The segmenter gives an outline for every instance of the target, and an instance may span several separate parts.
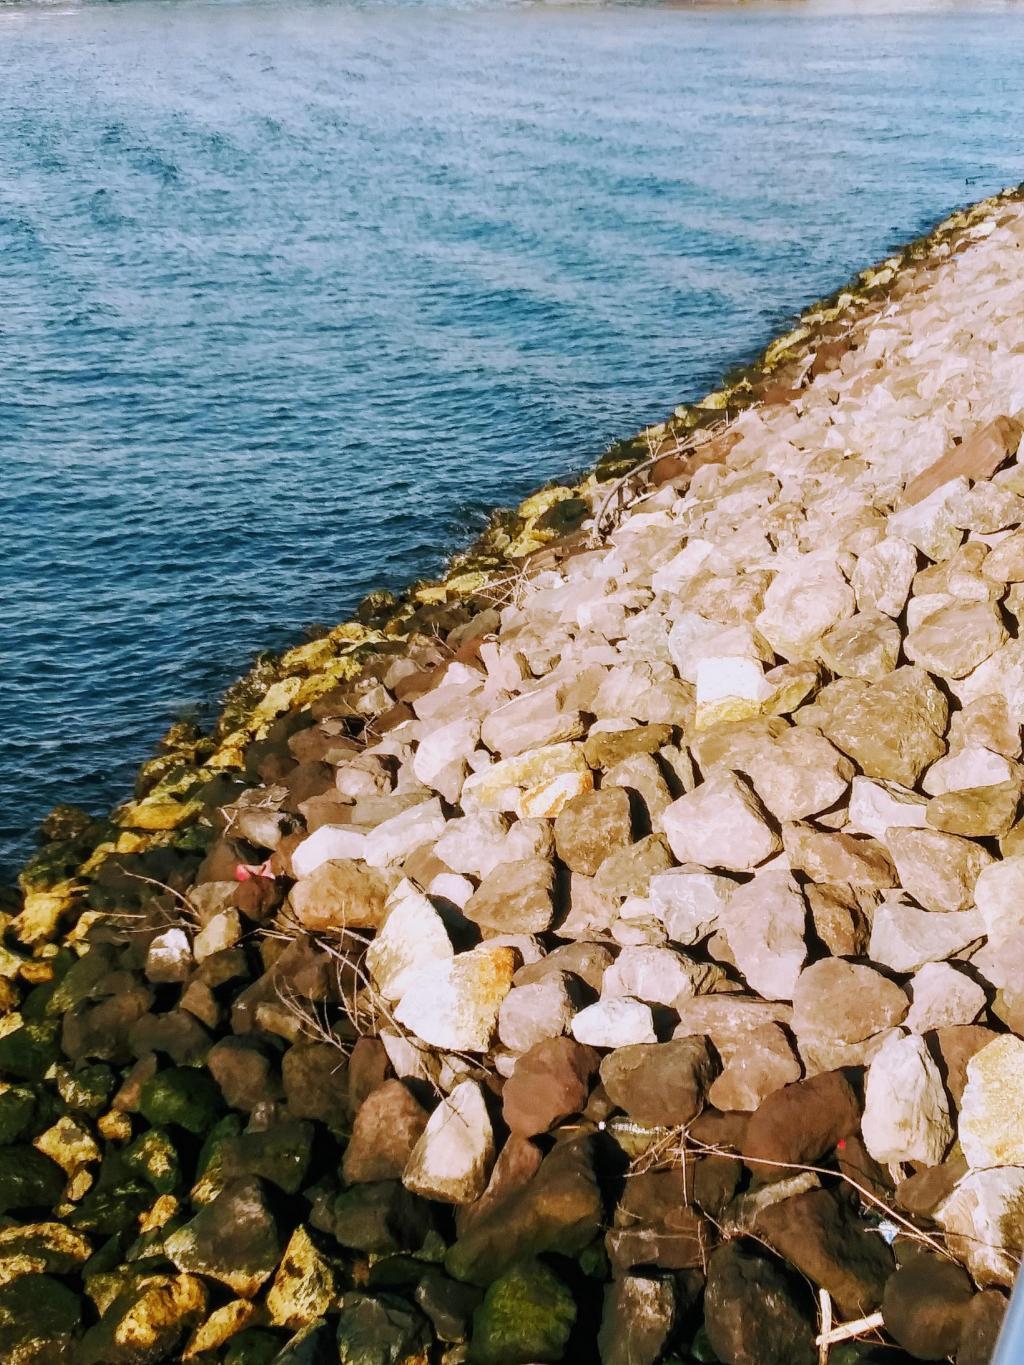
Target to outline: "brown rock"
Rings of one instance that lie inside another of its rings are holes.
[[[860,1100],[842,1072],[832,1070],[786,1086],[765,1099],[749,1120],[742,1149],[745,1160],[759,1180],[766,1183],[783,1178],[788,1172],[784,1165],[816,1163],[841,1140],[858,1130],[861,1114]]]
[[[622,730],[599,732],[590,736],[583,745],[584,755],[589,766],[595,769],[608,770],[623,760],[637,754],[653,754],[672,741],[672,727],[666,724],[649,724]]]
[[[963,678],[998,649],[1008,637],[997,606],[989,601],[957,601],[932,612],[915,628],[909,631],[903,643],[907,658],[936,675],[948,679]]]
[[[953,1354],[958,1348],[967,1310],[973,1296],[971,1282],[964,1270],[953,1262],[919,1251],[890,1278],[885,1287],[882,1308],[886,1331],[916,1359],[940,1360]]]
[[[471,1204],[459,1206],[455,1209],[456,1226],[459,1237],[465,1236],[476,1223],[488,1215],[530,1182],[539,1169],[544,1154],[533,1142],[512,1132],[504,1144],[493,1167],[487,1187],[479,1199]]]
[[[783,1029],[776,1024],[766,1024],[752,1032],[728,1052],[723,1070],[710,1087],[708,1098],[717,1109],[725,1111],[754,1111],[769,1094],[801,1078],[801,1066]]]
[[[383,924],[385,903],[392,884],[382,872],[350,859],[323,863],[310,875],[297,882],[290,893],[289,902],[292,913],[304,927],[314,932],[347,927],[379,928]]]
[[[989,1365],[993,1359],[1007,1306],[1007,1298],[997,1290],[989,1289],[976,1294],[968,1305],[963,1316],[960,1344],[956,1354],[957,1365]]]
[[[555,872],[551,863],[541,858],[529,858],[500,864],[486,876],[464,907],[465,916],[485,929],[497,933],[540,933],[550,928],[555,912]]]
[[[622,1195],[614,1213],[613,1227],[606,1236],[605,1244],[615,1275],[621,1275],[638,1265],[655,1265],[664,1270],[680,1270],[702,1266],[716,1239],[714,1228],[692,1205],[691,1171],[676,1168],[632,1174],[625,1182]]]
[[[386,1050],[378,1038],[362,1037],[357,1040],[349,1057],[348,1066],[348,1098],[349,1114],[353,1119],[367,1097],[382,1084],[388,1074],[389,1062]]]
[[[353,1184],[401,1178],[414,1148],[427,1124],[429,1115],[401,1081],[389,1079],[367,1096],[356,1115],[351,1137],[343,1158],[342,1171],[345,1182]]]
[[[673,860],[665,841],[660,835],[651,835],[609,854],[602,862],[593,880],[593,889],[599,896],[624,898],[631,895],[644,895],[651,877],[673,866]]]
[[[819,1287],[828,1290],[843,1318],[856,1318],[874,1311],[881,1300],[883,1289],[894,1268],[893,1254],[877,1233],[867,1231],[846,1205],[824,1188],[798,1194],[762,1209],[755,1218],[754,1229],[778,1252]]]
[[[586,1104],[592,1079],[598,1068],[599,1059],[596,1052],[568,1037],[558,1037],[539,1043],[519,1059],[503,1090],[503,1106],[505,1120],[512,1132],[527,1137],[542,1133],[581,1111]]]
[[[988,423],[959,445],[951,447],[935,462],[908,483],[900,501],[900,507],[910,507],[921,501],[943,484],[962,476],[974,481],[989,479],[1019,446],[1023,427],[1016,417],[1000,416]]]
[[[969,703],[950,717],[949,746],[951,753],[963,748],[979,746],[1013,759],[1021,756],[1021,726],[1011,718],[1006,697],[995,693],[982,696]],[[1018,534],[1024,548],[1024,533]]]
[[[614,960],[611,950],[603,944],[588,942],[567,944],[554,950],[534,963],[529,963],[518,969],[512,983],[517,987],[536,984],[552,973],[565,973],[579,978],[595,991],[599,991],[604,973]]]
[[[297,1042],[283,1056],[281,1066],[283,1087],[290,1115],[295,1118],[319,1120],[333,1130],[342,1127],[346,1121],[349,1093],[348,1065],[345,1055],[328,1042]]]
[[[1016,820],[1021,798],[1021,785],[1016,780],[1001,783],[952,791],[933,797],[927,805],[927,822],[931,828],[952,834],[969,837],[1002,837],[1009,833]]]
[[[207,1067],[221,1089],[226,1102],[230,1107],[250,1112],[263,1102],[275,1099],[280,1093],[280,1085],[273,1062],[259,1043],[250,1038],[226,1037],[211,1048],[207,1059]]]
[[[638,1044],[620,1048],[606,1056],[600,1063],[600,1077],[605,1090],[616,1105],[637,1122],[668,1126],[686,1125],[699,1113],[717,1067],[704,1037],[692,1036],[658,1044]]]
[[[838,957],[858,957],[866,954],[870,936],[870,924],[853,893],[846,887],[811,883],[803,889],[812,917],[815,933],[829,952]]]
[[[823,1035],[847,1043],[859,1042],[900,1022],[910,1007],[909,999],[901,987],[870,967],[830,957],[805,968],[798,979],[793,998],[793,1029],[799,1038]]]
[[[818,1355],[814,1342],[814,1329],[801,1308],[799,1289],[779,1264],[744,1249],[738,1242],[728,1242],[712,1253],[708,1263],[705,1302],[705,1328],[716,1357],[733,1365],[816,1365]]]
[[[929,829],[894,828],[887,833],[887,841],[905,890],[926,910],[940,912],[964,911],[974,905],[974,890],[980,871],[994,861],[986,850],[972,841]]]
[[[808,824],[786,823],[782,830],[783,843],[792,868],[803,872],[812,882],[847,884],[856,889],[871,891],[887,889],[896,885],[896,876],[892,861],[882,844],[870,837],[820,831]]]
[[[836,699],[817,722],[829,739],[859,765],[865,775],[913,787],[923,771],[946,751],[942,738],[948,721],[948,702],[926,673],[914,667],[901,667],[880,682],[850,689]]]
[[[967,1161],[961,1155],[953,1155],[938,1165],[921,1169],[899,1183],[896,1189],[896,1200],[903,1209],[915,1216],[930,1218],[951,1193],[958,1181],[968,1173]]]
[[[623,788],[606,787],[598,791],[585,793],[569,802],[556,818],[554,824],[555,843],[558,855],[571,870],[593,877],[610,853],[630,844],[632,835],[629,797]]]

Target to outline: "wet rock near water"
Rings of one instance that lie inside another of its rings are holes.
[[[298,648],[232,694],[213,740],[177,733],[108,826],[60,820],[61,845],[26,869],[0,952],[0,1355],[13,1362],[468,1363],[721,1361],[723,1365],[817,1365],[823,1320],[866,1319],[857,1343],[831,1347],[828,1360],[988,1360],[1024,1241],[1024,994],[1024,828],[1022,800],[1024,493],[1014,364],[1024,272],[1024,214],[1011,197],[964,217],[775,346],[746,385],[647,433],[659,458],[637,503],[594,525],[605,491],[598,478],[530,498],[442,582],[367,604],[362,619]]]

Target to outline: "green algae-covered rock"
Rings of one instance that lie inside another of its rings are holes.
[[[81,1321],[82,1307],[79,1297],[58,1280],[46,1274],[30,1274],[18,1278],[0,1288],[0,1358],[9,1365],[22,1361],[55,1362],[71,1359],[72,1341]]]
[[[401,1362],[424,1358],[431,1337],[425,1320],[415,1308],[402,1298],[386,1293],[374,1296],[354,1292],[343,1295],[339,1302],[340,1311],[337,1332],[337,1353],[335,1358],[339,1365],[397,1365]]]
[[[56,1067],[56,1084],[61,1098],[69,1110],[86,1114],[91,1117],[97,1117],[107,1108],[117,1082],[116,1075],[112,1068],[103,1063],[96,1063],[76,1069],[60,1066]]]
[[[473,1315],[470,1358],[474,1365],[531,1365],[535,1362],[557,1362],[562,1360],[576,1316],[576,1307],[572,1294],[559,1278],[543,1263],[533,1260],[519,1263],[490,1285],[482,1302]]]
[[[173,1067],[160,1072],[144,1084],[141,1091],[139,1107],[142,1114],[153,1127],[175,1124],[198,1136],[213,1126],[221,1111],[223,1104],[220,1088],[207,1072],[187,1067]]]
[[[17,1144],[0,1149],[0,1213],[33,1208],[51,1208],[62,1196],[66,1181],[65,1174],[57,1164],[30,1145]]]
[[[141,1277],[108,1304],[99,1322],[86,1331],[75,1365],[151,1365],[179,1358],[176,1348],[207,1311],[207,1291],[201,1280],[189,1275],[152,1274]]]
[[[338,1365],[338,1356],[334,1343],[334,1334],[329,1324],[324,1319],[319,1319],[299,1330],[273,1358],[273,1365]]]
[[[165,1130],[155,1127],[136,1138],[120,1156],[127,1169],[147,1182],[159,1194],[173,1193],[178,1188],[181,1181],[180,1163],[175,1145]]]
[[[304,1121],[292,1120],[278,1123],[262,1132],[246,1133],[225,1140],[221,1156],[225,1177],[257,1176],[267,1180],[288,1194],[297,1194],[302,1187],[308,1170],[314,1139],[314,1125]]]
[[[169,1236],[164,1243],[164,1254],[182,1271],[209,1276],[225,1284],[239,1297],[252,1298],[273,1272],[281,1255],[281,1241],[276,1221],[267,1204],[265,1188],[260,1180],[248,1178],[231,1182],[187,1223]]]
[[[17,1141],[30,1130],[35,1112],[35,1101],[32,1092],[20,1087],[11,1087],[0,1094],[0,1147]]]
[[[29,1020],[0,1039],[0,1074],[9,1077],[38,1083],[59,1057],[59,1023],[51,1020]]]
[[[278,1355],[281,1349],[282,1339],[280,1335],[262,1328],[248,1328],[237,1334],[228,1345],[223,1358],[223,1365],[269,1365]]]

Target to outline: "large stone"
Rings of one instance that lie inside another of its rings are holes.
[[[915,1033],[922,1034],[935,1029],[972,1024],[985,1007],[987,997],[984,988],[964,970],[946,963],[930,963],[921,968],[908,983],[913,1002],[904,1022],[906,1027]]]
[[[756,1110],[767,1096],[784,1086],[801,1079],[802,1069],[784,1030],[776,1024],[768,1023],[751,1031],[736,1042],[716,1041],[716,1046],[723,1056],[725,1064],[708,1091],[708,1100],[717,1110],[749,1112]]]
[[[485,1190],[495,1156],[495,1143],[491,1122],[480,1086],[475,1081],[466,1080],[459,1083],[433,1112],[410,1157],[403,1176],[404,1186],[423,1197],[451,1204],[467,1204],[480,1197]]]
[[[901,640],[899,628],[888,616],[877,612],[861,612],[835,626],[820,639],[817,646],[818,657],[835,676],[858,678],[868,681],[879,681],[895,669],[900,650]]]
[[[661,919],[670,941],[686,946],[695,945],[708,936],[716,927],[724,907],[736,888],[736,881],[712,873],[681,868],[659,873],[650,879],[647,894],[655,914]]]
[[[131,1278],[127,1286],[108,1303],[100,1320],[87,1331],[73,1357],[77,1365],[136,1365],[177,1358],[185,1336],[207,1312],[208,1291],[201,1280],[192,1275],[149,1274]],[[41,1359],[66,1360],[68,1355],[33,1356],[13,1356],[9,1359]],[[50,1304],[33,1305],[43,1322],[47,1320]]]
[[[950,753],[966,747],[979,747],[1012,759],[1019,759],[1021,755],[1021,727],[1012,720],[1005,698],[997,693],[979,697],[951,716],[949,734]]]
[[[528,1137],[545,1132],[583,1110],[587,1103],[593,1077],[598,1067],[598,1056],[593,1050],[569,1038],[559,1037],[538,1043],[519,1059],[503,1090],[503,1110],[506,1123],[512,1132]]]
[[[781,842],[756,795],[742,779],[730,772],[715,772],[702,784],[673,803],[663,814],[663,826],[674,856],[682,863],[693,862],[707,867],[749,871],[781,848]]]
[[[900,511],[889,517],[887,535],[905,538],[916,546],[931,560],[940,561],[950,557],[961,543],[964,533],[954,525],[958,510],[969,490],[967,478],[953,476],[951,465],[943,465],[941,461],[936,463],[934,475],[928,471],[911,481],[904,493]]]
[[[894,619],[902,613],[918,563],[918,552],[910,542],[893,536],[880,541],[859,556],[851,579],[860,611],[879,611]]]
[[[841,832],[821,831],[809,824],[792,823],[784,825],[782,833],[785,851],[792,871],[802,873],[813,882],[827,884],[845,884],[860,892],[876,892],[893,887],[896,883],[896,873],[885,847],[873,838]]]
[[[446,800],[454,802],[458,797],[468,769],[468,763],[480,736],[480,723],[474,716],[455,719],[444,725],[434,727],[422,735],[412,762],[413,771],[417,779],[427,787],[440,793]]]
[[[888,830],[893,827],[910,828],[924,828],[927,823],[927,801],[922,796],[898,784],[878,781],[855,775],[852,784],[848,815],[850,832],[866,834],[884,842]]]
[[[956,1355],[957,1365],[989,1365],[994,1358],[1007,1309],[1007,1298],[997,1290],[990,1289],[975,1294],[964,1314],[960,1343]]]
[[[549,861],[539,858],[528,858],[522,860],[502,863],[487,875],[462,909],[466,917],[492,933],[541,933],[550,928],[555,914],[555,869]]]
[[[576,1304],[571,1292],[547,1265],[537,1260],[526,1260],[511,1268],[490,1284],[481,1304],[474,1312],[471,1336],[472,1360],[480,1365],[528,1365],[562,1361],[577,1312]]]
[[[444,831],[445,821],[440,800],[434,798],[403,810],[379,824],[367,834],[364,858],[368,866],[379,869],[400,862],[414,850],[422,845],[435,842]]]
[[[379,871],[351,859],[323,862],[309,875],[296,882],[289,896],[289,907],[295,918],[306,929],[317,932],[349,928],[377,928],[384,922],[385,904],[391,888],[390,880]]]
[[[985,696],[998,695],[1004,699],[1011,721],[1016,725],[1024,724],[1024,640],[1017,638],[1008,641],[967,676],[950,684],[950,689],[965,707]]]
[[[912,973],[928,963],[946,960],[980,942],[986,934],[986,925],[979,910],[970,910],[956,914],[934,913],[891,898],[878,906],[873,915],[869,952],[872,961],[900,973]]]
[[[868,1230],[850,1213],[848,1205],[823,1188],[798,1194],[763,1208],[754,1219],[754,1231],[815,1285],[828,1291],[841,1317],[856,1318],[872,1312],[880,1303],[886,1282],[894,1268],[893,1254],[874,1230]]]
[[[502,1002],[498,1017],[498,1035],[503,1046],[516,1053],[525,1053],[542,1041],[568,1033],[577,1006],[579,993],[573,986],[574,978],[563,972],[554,970],[532,984],[514,987]]]
[[[997,862],[990,862],[980,872],[974,887],[974,898],[989,938],[997,944],[1008,938],[1017,930],[1024,926],[1024,856],[1012,856]]]
[[[1006,641],[1007,633],[994,603],[985,602],[955,602],[932,613],[905,637],[904,648],[908,658],[937,676],[949,679],[964,677],[991,655]]]
[[[967,1064],[967,1082],[960,1107],[959,1138],[964,1155],[971,1167],[1024,1166],[1024,1041],[1007,1033],[976,1052]]]
[[[886,1285],[882,1308],[886,1331],[916,1359],[939,1360],[953,1356],[957,1351],[968,1308],[974,1292],[969,1279],[962,1268],[947,1260],[919,1251],[892,1276]]]
[[[401,1178],[412,1153],[428,1122],[428,1113],[400,1080],[387,1080],[373,1091],[359,1107],[342,1163],[343,1176],[348,1184],[367,1183]]]
[[[763,609],[756,618],[756,627],[780,656],[794,662],[810,657],[815,643],[839,621],[852,615],[857,605],[853,591],[833,563],[819,556],[807,555],[801,561],[777,574],[765,594]]]
[[[324,1323],[324,1338],[316,1347],[309,1341],[302,1343],[313,1348],[308,1352],[290,1343],[278,1356],[273,1357],[272,1365],[335,1365],[388,1365],[392,1362],[411,1362],[425,1359],[430,1342],[429,1327],[422,1315],[403,1298],[395,1294],[381,1293],[371,1296],[351,1291],[339,1296],[336,1334]],[[318,1332],[318,1324],[312,1324],[306,1331]]]
[[[843,797],[854,774],[853,764],[821,735],[812,729],[792,727],[774,739],[768,739],[753,751],[744,770],[766,809],[779,821],[804,819],[827,809]]]
[[[791,873],[773,868],[764,870],[735,891],[723,910],[720,920],[738,968],[753,989],[768,999],[790,1000],[806,956],[805,931],[806,905]]]
[[[648,1004],[625,996],[600,1000],[580,1011],[573,1020],[572,1032],[577,1041],[588,1046],[600,1048],[617,1048],[633,1044],[657,1042],[652,1011]]]
[[[925,774],[921,784],[924,791],[932,796],[1019,780],[1021,772],[1019,765],[1000,754],[979,745],[965,745],[934,764]]]
[[[433,852],[442,863],[456,873],[483,877],[503,860],[507,835],[509,831],[509,818],[498,811],[483,810],[448,822],[443,833],[434,846]]]
[[[781,1265],[745,1249],[737,1242],[728,1242],[713,1252],[708,1262],[704,1312],[707,1335],[717,1359],[736,1365],[814,1365],[819,1356],[814,1344],[814,1329],[801,1307],[799,1291]]]
[[[593,788],[592,775],[578,744],[564,743],[539,748],[513,758],[504,759],[470,775],[463,786],[461,802],[467,814],[477,811],[511,811],[523,817],[539,816],[554,817],[574,798]]]
[[[865,685],[837,701],[821,719],[820,726],[833,744],[857,763],[866,776],[913,787],[923,771],[946,751],[942,739],[948,719],[948,704],[927,674],[918,668],[901,667],[880,682]]]
[[[180,1271],[209,1276],[228,1286],[232,1292],[244,1298],[252,1298],[273,1273],[281,1253],[281,1245],[276,1221],[268,1206],[262,1182],[250,1177],[230,1182],[188,1222],[164,1239],[163,1253]]]
[[[935,1213],[935,1220],[946,1232],[948,1250],[965,1264],[975,1281],[980,1287],[1013,1285],[1024,1250],[1024,1167],[1002,1166],[969,1171]]]
[[[510,947],[484,945],[458,954],[452,960],[429,965],[416,972],[394,1012],[395,1020],[431,1046],[457,1051],[485,1052],[491,1044],[501,1003],[511,987],[516,955]]]
[[[845,1043],[856,1043],[899,1023],[907,1013],[909,1001],[902,988],[871,967],[833,958],[826,958],[807,967],[798,978],[793,996],[793,1029],[799,1039],[826,1036]]]
[[[942,495],[952,487],[959,496],[952,501],[954,510],[965,493],[967,480],[987,481],[1017,449],[1021,439],[1021,422],[1014,417],[997,416],[959,444],[951,446],[942,456],[908,483],[902,495],[901,506],[909,508],[936,494]],[[957,516],[953,509],[950,516]]]
[[[602,999],[607,1000],[622,997],[630,997],[652,1004],[674,1006],[680,999],[687,999],[699,993],[710,981],[710,968],[668,947],[642,945],[624,947],[615,961],[604,974],[601,990]]]
[[[631,842],[631,818],[629,796],[621,787],[605,787],[598,791],[586,793],[568,803],[555,819],[554,834],[558,855],[571,870],[593,877],[610,852]]]
[[[673,1281],[670,1277],[658,1278],[627,1274],[606,1285],[598,1345],[601,1365],[656,1365],[674,1325],[676,1314],[676,1295]]]
[[[308,877],[326,862],[359,860],[364,856],[366,831],[350,824],[323,824],[291,851],[291,874],[298,880]]]
[[[1016,823],[1021,797],[1021,784],[1015,780],[949,792],[932,798],[927,807],[927,820],[930,827],[947,833],[974,838],[1004,837]]]
[[[790,1084],[768,1096],[750,1118],[742,1143],[743,1157],[760,1182],[774,1182],[788,1175],[793,1165],[814,1164],[834,1149],[838,1142],[856,1132],[861,1118],[860,1102],[849,1081],[841,1071],[831,1071]]]
[[[277,1273],[267,1295],[266,1305],[272,1324],[295,1330],[310,1324],[334,1308],[338,1292],[337,1276],[332,1264],[317,1248],[305,1227],[300,1224],[293,1233],[286,1247]]]
[[[968,910],[975,904],[975,886],[981,871],[993,861],[991,854],[973,841],[930,829],[891,829],[887,835],[887,842],[903,887],[924,909],[937,912],[954,912]]]
[[[516,697],[493,710],[483,720],[480,735],[487,748],[505,758],[579,738],[586,730],[579,711],[566,711],[561,708],[558,687],[547,685]]]
[[[652,877],[672,867],[672,858],[663,838],[658,835],[650,835],[611,852],[601,863],[592,883],[595,893],[599,896],[617,899],[633,895],[645,895]]]
[[[685,1037],[661,1044],[645,1044],[622,1047],[603,1058],[600,1068],[600,1078],[606,1092],[614,1104],[637,1122],[665,1126],[686,1126],[702,1109],[708,1088],[718,1068],[704,1037]]]
[[[935,1166],[940,1162],[954,1135],[945,1091],[939,1071],[923,1040],[916,1035],[890,1037],[872,1060],[867,1074],[862,1132],[867,1149],[875,1159],[883,1163],[913,1161]]]
[[[400,1000],[412,982],[416,973],[429,963],[447,963],[454,957],[454,950],[443,921],[429,899],[408,883],[404,883],[391,899],[387,918],[381,930],[367,949],[366,964],[374,981],[384,998],[390,1001]]]

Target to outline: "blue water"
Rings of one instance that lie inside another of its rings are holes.
[[[485,510],[594,459],[605,444],[708,389],[728,366],[750,357],[794,311],[959,204],[1024,178],[1024,12],[1011,6],[911,7],[896,14],[802,4],[724,9],[514,5],[132,2],[0,6],[0,864],[9,872],[30,844],[31,826],[58,800],[101,810],[126,792],[134,768],[177,713],[209,707],[258,650],[297,640],[308,623],[340,621],[367,590],[431,572],[482,523]]]

